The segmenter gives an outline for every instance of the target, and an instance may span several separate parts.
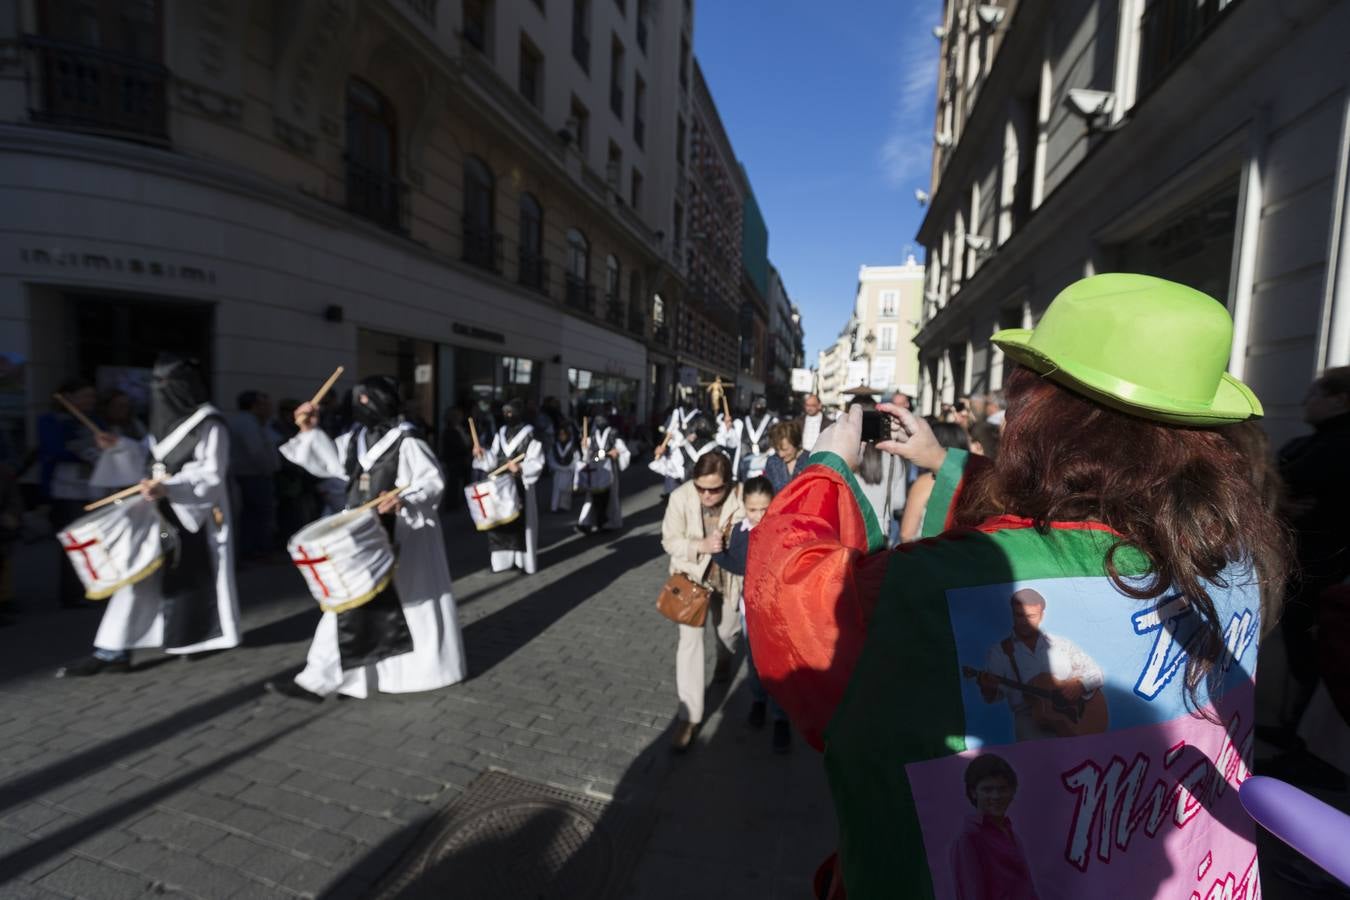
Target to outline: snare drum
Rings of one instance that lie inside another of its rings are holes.
[[[286,545],[291,558],[304,577],[313,596],[324,611],[337,613],[358,607],[372,599],[387,587],[395,568],[395,555],[386,531],[373,509],[360,512],[345,511],[317,520],[296,533]]]
[[[522,505],[516,479],[512,474],[503,474],[493,478],[469,485],[464,491],[471,517],[478,531],[487,531],[511,523],[521,515]]]
[[[610,489],[613,481],[613,471],[607,459],[587,464],[578,463],[574,480],[574,491],[590,494],[602,493]]]
[[[155,503],[136,497],[108,505],[76,521],[59,533],[58,538],[91,600],[106,599],[122,587],[140,582],[158,570],[162,564],[161,522]]]

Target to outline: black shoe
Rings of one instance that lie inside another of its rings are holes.
[[[772,748],[775,753],[788,753],[791,747],[791,730],[789,722],[785,720],[776,720],[773,727]]]
[[[281,681],[266,681],[263,688],[266,692],[314,703],[323,703],[324,697],[301,687],[292,680],[283,680]]]
[[[91,654],[84,659],[58,670],[56,677],[87,677],[102,674],[124,674],[130,671],[130,665],[129,658],[114,660],[105,660]]]
[[[763,701],[754,701],[751,706],[747,721],[750,726],[756,729],[762,728],[766,722],[766,703]]]

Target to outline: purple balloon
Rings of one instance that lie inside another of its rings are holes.
[[[1350,816],[1283,781],[1263,776],[1252,776],[1241,785],[1239,795],[1242,805],[1253,819],[1287,844],[1346,885],[1350,886]]]

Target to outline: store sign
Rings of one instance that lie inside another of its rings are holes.
[[[414,369],[414,384],[431,384],[433,376],[433,366],[430,364],[417,364]]]
[[[201,267],[166,263],[160,260],[138,256],[125,256],[63,250],[54,248],[19,248],[20,262],[30,265],[80,270],[91,273],[120,274],[203,284],[215,284],[217,275],[213,270]]]
[[[504,334],[455,322],[452,326],[452,332],[459,335],[502,344],[506,344],[506,338]]]
[[[791,387],[794,392],[803,393],[807,393],[813,390],[814,384],[814,374],[810,369],[798,368],[793,368],[791,376]]]

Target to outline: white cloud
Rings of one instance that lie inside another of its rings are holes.
[[[932,37],[932,29],[941,23],[941,4],[928,0],[924,13],[916,15],[906,24],[898,43],[895,100],[889,132],[878,153],[879,163],[887,183],[894,188],[907,189],[927,186],[932,150],[932,112],[935,100],[940,43]]]

